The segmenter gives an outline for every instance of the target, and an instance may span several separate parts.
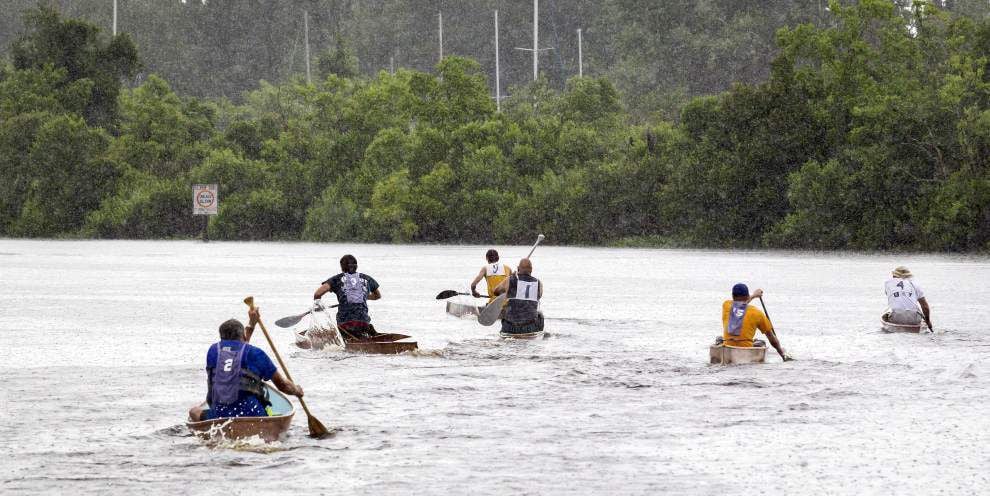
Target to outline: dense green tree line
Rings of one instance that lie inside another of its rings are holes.
[[[324,62],[335,70],[310,85],[298,76],[283,84],[260,83],[238,103],[177,95],[166,80],[152,75],[135,87],[120,86],[140,65],[128,36],[112,38],[81,21],[60,19],[52,10],[38,9],[27,18],[27,33],[15,42],[13,62],[0,72],[0,231],[9,236],[180,237],[196,235],[201,226],[191,215],[191,183],[220,183],[221,210],[208,226],[214,238],[451,242],[522,242],[538,230],[560,243],[660,243],[697,246],[761,246],[811,248],[978,250],[990,248],[990,75],[990,21],[919,4],[907,11],[885,0],[863,0],[852,6],[831,3],[826,24],[799,24],[776,33],[779,53],[769,66],[765,83],[736,85],[720,95],[691,98],[676,121],[632,116],[615,86],[606,78],[570,78],[562,90],[546,79],[516,88],[497,113],[482,66],[469,58],[447,57],[429,72],[401,69],[368,77],[346,72],[354,61],[338,56]]]

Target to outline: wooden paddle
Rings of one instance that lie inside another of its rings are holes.
[[[454,290],[444,290],[439,293],[436,297],[437,300],[447,299],[457,295],[474,296],[470,293],[462,292],[458,292]],[[478,297],[488,298],[488,295],[481,295]]]
[[[292,327],[302,320],[306,316],[313,312],[312,309],[308,311],[298,315],[284,317],[275,321],[276,326],[284,328]],[[339,304],[337,304],[324,308],[335,308],[339,306]]]
[[[773,325],[763,300],[761,296],[758,298],[769,323],[771,327],[771,332],[775,333],[775,326]],[[782,348],[777,350],[781,356],[782,360],[787,361],[793,360],[794,359],[784,352],[782,352]],[[777,340],[778,346],[779,344],[779,340]],[[774,336],[774,337],[776,341],[776,336]]]
[[[329,430],[317,419],[312,415],[302,397],[297,397],[307,416],[310,437],[317,438],[323,438],[329,434]],[[278,362],[286,376],[289,380],[294,382],[281,357],[264,324],[259,318],[259,324],[268,343]],[[248,296],[243,301],[251,310],[255,309],[253,296]]]

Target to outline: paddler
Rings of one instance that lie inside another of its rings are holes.
[[[258,307],[248,311],[249,321],[247,328],[237,319],[229,319],[219,326],[220,341],[209,347],[206,360],[207,382],[207,402],[209,409],[204,411],[198,404],[189,411],[190,419],[198,421],[216,418],[243,417],[262,417],[269,416],[270,403],[264,382],[271,380],[280,392],[301,397],[305,394],[302,387],[289,380],[278,370],[264,351],[248,343],[259,320]]]
[[[367,301],[381,299],[379,284],[375,279],[365,274],[357,272],[358,265],[355,256],[347,254],[340,259],[341,272],[323,282],[314,293],[314,310],[323,311],[321,300],[322,296],[328,292],[333,292],[337,297],[339,305],[337,309],[336,319],[338,327],[345,339],[367,339],[377,334],[371,323]]]
[[[764,342],[757,340],[754,344],[754,339],[757,328],[764,334],[784,361],[789,361],[793,358],[784,351],[767,316],[759,309],[748,304],[754,299],[759,298],[763,295],[762,289],[756,289],[751,296],[748,287],[741,282],[732,286],[732,300],[724,300],[722,313],[723,327],[722,343],[729,346],[744,347],[765,346]]]
[[[496,296],[494,292],[495,288],[504,282],[507,278],[513,274],[512,269],[499,261],[499,253],[494,249],[489,249],[486,253],[485,257],[488,263],[482,267],[475,279],[472,282],[470,287],[472,295],[479,298],[485,296],[478,293],[476,289],[477,284],[484,278],[488,288],[488,302],[491,302]]]
[[[539,310],[539,301],[542,297],[543,289],[542,282],[532,276],[532,262],[527,258],[523,258],[519,263],[517,271],[492,290],[492,295],[497,296],[507,292],[507,304],[502,317],[502,332],[509,334],[524,334],[542,331],[544,327],[544,319],[542,314]]]
[[[892,271],[892,278],[885,283],[885,290],[888,300],[888,305],[890,310],[888,319],[891,323],[905,325],[919,325],[923,319],[929,329],[933,329],[930,318],[930,309],[922,289],[914,282],[912,273],[907,267],[899,266]]]

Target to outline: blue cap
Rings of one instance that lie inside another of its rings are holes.
[[[732,288],[732,297],[745,296],[749,296],[749,289],[745,284],[741,283],[736,283]]]

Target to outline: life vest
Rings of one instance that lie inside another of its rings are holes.
[[[369,294],[367,281],[361,277],[359,273],[344,273],[341,279],[341,283],[347,304],[361,304],[366,303]]]
[[[539,280],[527,274],[513,274],[509,279],[507,310],[505,314],[504,320],[517,325],[525,324],[537,321],[539,314]]]
[[[495,263],[490,263],[485,266],[485,278],[488,289],[488,294],[490,295],[489,302],[495,298],[494,291],[510,274],[509,268],[500,262],[493,262]]]
[[[257,397],[263,405],[267,406],[271,404],[264,382],[260,377],[243,366],[243,356],[248,346],[245,342],[236,350],[226,347],[221,347],[219,342],[215,345],[217,350],[217,358],[216,367],[211,369],[210,380],[209,405],[230,405],[238,402],[238,391],[244,391]]]
[[[737,301],[733,301],[729,310],[729,317],[727,333],[731,336],[740,336],[745,315],[748,308],[747,302]]]

